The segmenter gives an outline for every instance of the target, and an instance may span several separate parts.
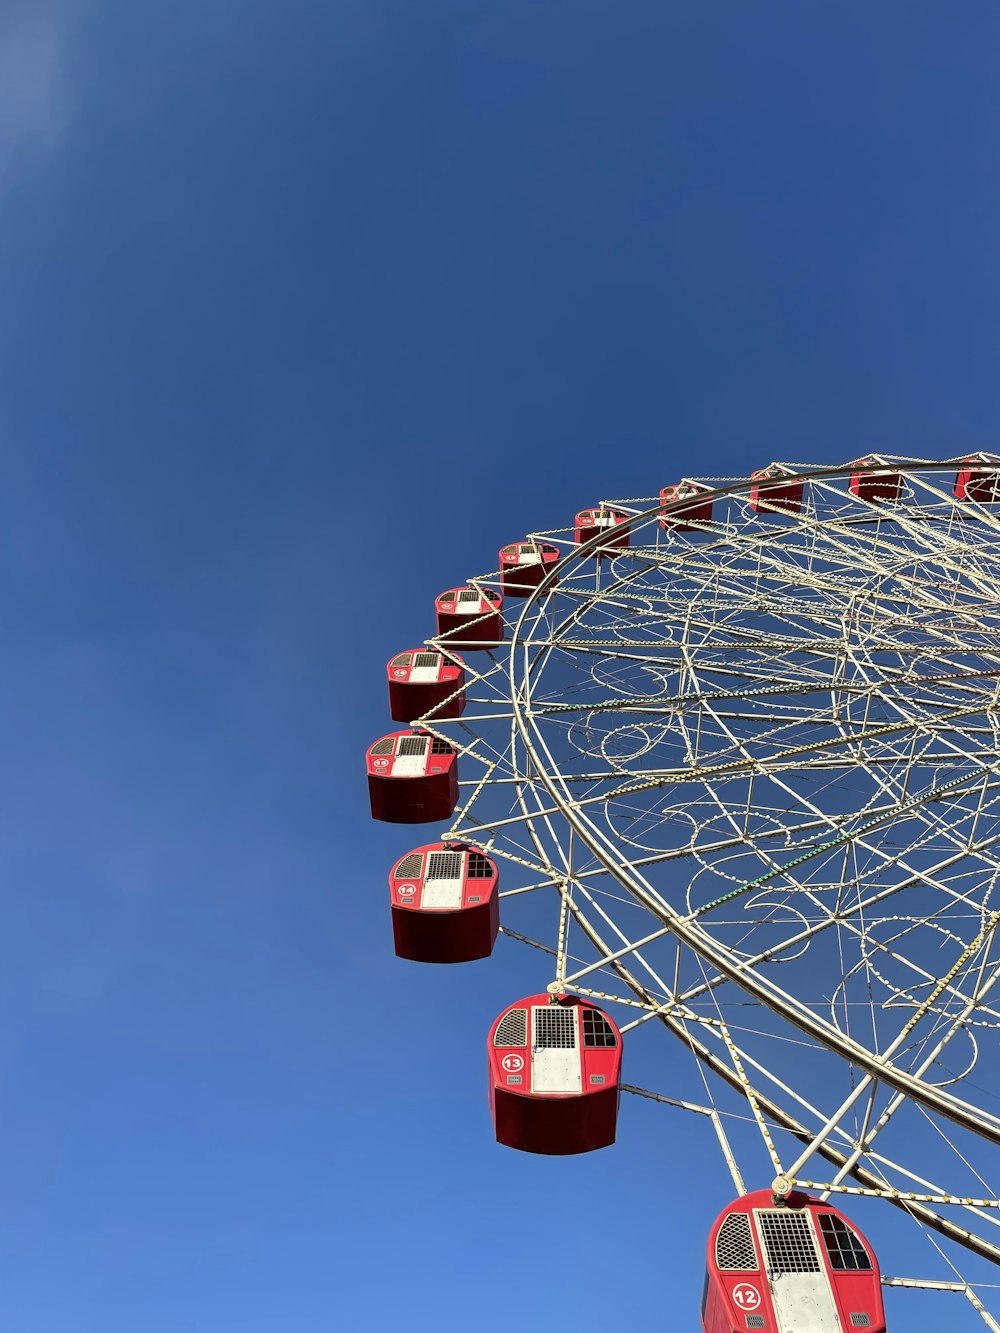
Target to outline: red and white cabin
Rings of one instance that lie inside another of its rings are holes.
[[[801,509],[805,482],[790,469],[779,463],[773,463],[751,474],[750,508],[757,512],[778,512],[796,515]]]
[[[493,590],[464,587],[451,589],[437,596],[435,604],[438,636],[447,637],[448,645],[458,645],[473,649],[486,649],[496,647],[503,641],[504,625],[502,611],[503,597]]]
[[[395,823],[423,823],[450,818],[458,801],[457,753],[449,743],[418,729],[390,733],[369,747],[366,757],[372,818]]]
[[[509,544],[499,551],[502,590],[505,597],[526,597],[537,588],[559,560],[559,550],[553,544],[527,540]]]
[[[884,460],[875,454],[853,461],[849,488],[852,494],[865,501],[884,503],[898,503],[901,497],[904,478],[903,473],[886,465]]]
[[[769,1189],[747,1194],[729,1205],[714,1223],[708,1239],[706,1276],[701,1308],[702,1333],[744,1333],[751,1328],[773,1333],[855,1333],[859,1329],[880,1333],[886,1329],[878,1264],[873,1251],[859,1231],[834,1206],[799,1192],[789,1193],[785,1206],[776,1207]]]
[[[418,847],[405,855],[393,868],[389,880],[395,953],[399,957],[425,963],[460,963],[490,956],[499,928],[499,875],[496,863],[476,847],[466,844],[437,842]]]
[[[575,515],[575,543],[579,545],[594,537],[596,533],[603,531],[607,534],[607,541],[589,554],[600,558],[618,548],[627,548],[629,544],[629,531],[628,522],[630,515],[622,511],[606,506],[601,506],[596,508],[586,509]]]
[[[698,531],[711,524],[713,508],[712,493],[710,489],[692,482],[682,482],[661,489],[660,494],[661,509],[664,513],[659,521],[662,528],[683,531]]]
[[[955,498],[983,503],[1000,503],[1000,456],[982,452],[977,452],[960,460],[954,490]]]
[[[497,1142],[522,1151],[553,1155],[583,1153],[607,1146],[615,1141],[621,1058],[621,1036],[614,1022],[594,1004],[575,996],[540,994],[523,999],[506,1009],[492,1026],[488,1040],[490,1102]]]
[[[465,674],[461,658],[452,661],[437,649],[416,648],[396,655],[389,661],[387,668],[390,715],[393,720],[407,722],[431,713],[438,718],[454,718],[460,716],[465,706]]]

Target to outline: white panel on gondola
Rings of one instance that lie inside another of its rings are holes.
[[[422,909],[456,910],[462,906],[463,882],[463,853],[459,852],[430,852],[421,902]]]
[[[426,761],[428,745],[428,738],[421,736],[400,737],[392,775],[399,777],[412,777],[423,776],[426,770]]]
[[[532,1007],[532,1088],[537,1093],[579,1093],[582,1087],[581,1063],[577,1047],[577,1010],[548,1005]]]
[[[841,1333],[841,1326],[829,1281],[821,1263],[811,1220],[807,1213],[784,1208],[771,1210],[755,1210],[764,1246],[765,1259],[778,1333]]]
[[[410,670],[409,679],[411,683],[434,683],[438,680],[442,658],[440,654],[433,652],[418,652],[414,654],[413,664]]]

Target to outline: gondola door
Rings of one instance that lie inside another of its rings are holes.
[[[531,1088],[534,1093],[567,1094],[580,1093],[582,1089],[581,1055],[579,1045],[577,1006],[543,1005],[532,1007],[532,1063]]]
[[[766,1268],[778,1333],[841,1333],[842,1328],[830,1282],[824,1268],[811,1219],[805,1211],[782,1209],[754,1210],[763,1245]]]
[[[430,851],[421,902],[423,909],[456,910],[462,906],[464,856],[460,851]]]
[[[437,683],[442,660],[441,655],[435,652],[416,651],[413,655],[413,661],[410,669],[409,680],[411,684]]]
[[[398,743],[397,752],[393,768],[393,777],[422,777],[426,774],[427,761],[426,757],[429,741],[426,736],[400,736]]]

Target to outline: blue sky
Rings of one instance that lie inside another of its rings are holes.
[[[391,956],[384,876],[403,839],[368,820],[361,751],[386,726],[384,660],[429,634],[434,594],[494,565],[498,546],[603,497],[647,494],[688,471],[741,475],[773,458],[836,463],[873,449],[943,456],[998,445],[998,11],[993,3],[608,0],[116,0],[0,2],[0,671],[0,855],[5,919],[0,938],[0,1324],[14,1333],[303,1333],[334,1329],[540,1328],[556,1317],[586,1333],[614,1319],[694,1329],[705,1231],[729,1192],[712,1143],[646,1105],[625,1105],[618,1146],[578,1162],[524,1159],[491,1143],[482,1040],[497,1011],[535,986],[530,964],[510,948],[461,972],[404,966]],[[899,1296],[890,1308],[909,1333],[967,1317],[944,1298]],[[935,1256],[886,1238],[895,1270],[928,1269]],[[606,1280],[585,1257],[594,1243],[609,1254]]]

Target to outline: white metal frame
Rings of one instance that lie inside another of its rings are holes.
[[[606,531],[576,547],[572,528],[530,534],[566,552],[535,591],[504,606],[511,634],[502,646],[465,662],[467,707],[459,720],[414,719],[460,750],[462,800],[444,840],[471,842],[521,867],[525,882],[504,892],[504,933],[553,957],[551,990],[593,996],[636,1012],[626,1031],[653,1019],[695,1054],[712,1087],[741,1094],[780,1178],[824,1191],[874,1194],[979,1256],[1000,1262],[998,1202],[983,1173],[981,1146],[1000,1144],[1000,1116],[977,1091],[984,1068],[998,1067],[1000,958],[996,957],[1000,862],[1000,508],[955,500],[951,486],[959,463],[882,459],[882,466],[906,475],[899,504],[865,502],[849,492],[850,467],[788,467],[805,481],[800,515],[751,513],[748,480],[687,478],[712,491],[713,521],[694,533],[661,529],[659,495],[602,503],[630,513],[630,546],[593,559]],[[894,1122],[903,1113],[948,1144],[953,1180],[926,1180],[893,1154]],[[518,910],[555,896],[549,939],[514,929]],[[710,1115],[735,1181],[742,1179],[716,1107],[658,1097]],[[810,1162],[833,1166],[829,1180],[804,1181]],[[498,571],[469,581],[476,588],[500,587]],[[447,635],[427,643],[448,652]]]

